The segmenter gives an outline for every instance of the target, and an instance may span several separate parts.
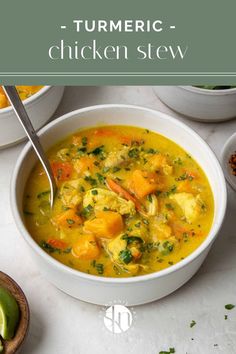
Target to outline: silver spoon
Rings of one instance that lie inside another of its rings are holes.
[[[48,159],[43,149],[36,132],[31,122],[19,96],[15,86],[2,86],[5,93],[14,110],[15,113],[23,127],[28,137],[31,142],[34,149],[45,171],[49,181],[50,187],[50,205],[52,209],[55,196],[57,191],[57,187],[55,179]]]

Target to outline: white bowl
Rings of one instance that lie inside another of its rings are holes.
[[[192,86],[156,86],[154,89],[161,100],[172,109],[195,120],[206,122],[224,121],[236,117],[236,88],[221,90],[212,90],[204,89]]]
[[[89,302],[102,305],[120,301],[129,305],[135,305],[147,303],[161,298],[177,289],[193,276],[204,260],[222,224],[225,212],[227,195],[225,181],[221,168],[215,156],[206,143],[191,129],[177,120],[157,111],[135,106],[115,104],[111,105],[103,105],[90,107],[71,112],[50,123],[39,132],[40,139],[45,149],[47,149],[59,140],[81,128],[105,124],[115,124],[137,126],[152,130],[164,135],[179,144],[195,158],[202,167],[207,175],[214,193],[215,209],[213,225],[207,238],[193,253],[180,262],[167,269],[151,274],[129,278],[108,278],[86,274],[72,269],[55,260],[39,247],[30,235],[25,227],[22,206],[22,202],[25,184],[30,172],[36,161],[35,155],[32,151],[30,144],[26,145],[19,157],[13,174],[11,186],[11,205],[14,218],[20,233],[28,243],[35,261],[41,271],[50,282],[66,293],[76,298]]]
[[[61,100],[63,94],[64,88],[63,86],[45,86],[37,92],[25,100],[23,102],[27,112],[35,129],[37,130],[43,126],[49,119],[53,114],[58,106]],[[13,110],[11,106],[4,108],[0,109],[0,149],[5,148],[9,146],[17,143],[23,140],[26,136],[26,135]]]

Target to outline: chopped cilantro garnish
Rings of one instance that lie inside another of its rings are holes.
[[[132,149],[128,152],[128,156],[131,158],[138,158],[139,154],[139,152],[138,148],[134,148]]]
[[[109,167],[104,167],[102,171],[103,173],[107,173],[110,169]]]
[[[170,210],[174,210],[174,206],[170,203],[166,203],[168,204],[165,204],[166,208]]]
[[[99,192],[95,189],[90,192],[94,195],[97,195],[98,193]]]
[[[96,271],[97,269],[98,274],[103,274],[104,272],[104,265],[101,263],[96,263],[95,265]]]
[[[82,211],[82,215],[86,217],[90,216],[90,215],[93,210],[93,208],[90,204],[86,206]]]
[[[177,178],[175,178],[176,181],[180,181],[187,180],[192,181],[193,179],[194,178],[190,175],[186,173],[183,174]]]
[[[40,199],[50,194],[50,190],[46,190],[48,191],[44,191],[38,194],[37,197],[39,199]]]
[[[196,321],[192,320],[190,324],[190,328],[194,327],[196,325]]]
[[[170,190],[166,192],[166,195],[169,196],[171,194],[175,193],[177,189],[176,185],[173,185],[170,189]]]
[[[22,212],[26,215],[31,216],[35,214],[27,210],[25,210]]]
[[[96,173],[96,177],[98,178],[99,183],[105,184],[103,183],[105,183],[105,179],[106,179],[104,176],[99,173]]]
[[[119,256],[120,260],[126,264],[130,263],[132,259],[132,255],[130,251],[131,250],[126,249],[121,251],[120,250]]]
[[[46,252],[50,253],[67,254],[71,252],[71,248],[67,248],[64,250],[62,250],[58,248],[54,247],[45,241],[41,241],[40,245]]]
[[[69,225],[72,225],[76,222],[72,219],[66,219],[66,220]]]
[[[90,176],[85,176],[84,180],[88,182],[93,186],[97,185],[97,180],[93,178]]]
[[[95,149],[90,152],[90,154],[97,155],[101,154],[103,152],[104,146],[105,145],[101,145],[101,146],[95,148]]]
[[[83,154],[87,151],[87,148],[85,147],[81,147],[83,148],[78,148],[77,150],[78,154],[82,155]]]
[[[87,137],[86,136],[82,138],[82,145],[85,146],[87,145]]]
[[[126,240],[127,241],[127,245],[128,245],[135,242],[138,243],[143,243],[143,239],[141,237],[137,236],[130,236],[126,234],[125,233],[122,237],[122,239]]]
[[[114,168],[113,166],[112,172],[115,173],[121,170],[121,168],[116,166]]]

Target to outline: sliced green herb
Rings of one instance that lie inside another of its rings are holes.
[[[82,155],[87,152],[87,148],[85,147],[81,147],[83,148],[78,148],[77,151],[79,155]]]
[[[99,173],[96,173],[96,176],[98,180],[101,184],[104,184],[106,179],[104,176]]]
[[[84,180],[88,182],[93,186],[97,185],[97,180],[93,178],[90,176],[86,176],[85,175]]]
[[[121,168],[116,166],[112,169],[113,174],[114,173],[115,173],[121,170]]]
[[[90,154],[97,155],[101,154],[103,152],[104,146],[105,145],[101,145],[101,146],[95,148],[95,149],[90,152]]]
[[[177,178],[175,178],[176,181],[180,181],[187,180],[192,181],[193,179],[193,177],[186,173],[183,174]]]
[[[122,239],[126,240],[127,241],[127,245],[131,244],[132,243],[143,243],[143,239],[141,237],[137,236],[130,236],[126,234],[125,233],[122,237]]]
[[[166,208],[170,210],[174,210],[174,206],[170,203],[166,203],[168,204],[165,204]]]
[[[85,192],[85,188],[82,186],[80,186],[80,190],[81,192]]]
[[[139,156],[139,152],[138,148],[134,148],[132,149],[128,152],[128,156],[131,158],[138,158]]]
[[[192,320],[190,324],[190,328],[194,327],[196,325],[196,321]]]
[[[82,145],[85,146],[87,145],[87,138],[85,135],[82,139]]]
[[[170,189],[170,190],[166,192],[167,197],[168,196],[176,192],[177,188],[176,184],[175,186],[174,184]]]
[[[232,310],[235,306],[236,305],[230,304],[226,304],[225,307],[225,309],[230,310]]]
[[[120,250],[119,256],[120,260],[126,264],[130,263],[132,259],[132,255],[130,251],[131,250],[126,249],[121,251]]]
[[[35,214],[27,210],[25,210],[22,212],[26,215],[31,216]]]
[[[49,195],[50,194],[50,190],[45,190],[47,191],[40,192],[37,196],[38,199],[40,199],[44,197]]]
[[[98,274],[103,274],[104,272],[104,265],[101,263],[96,263],[95,265],[96,271],[97,269]]]
[[[86,217],[89,217],[91,214],[93,210],[93,208],[90,204],[88,205],[84,208],[83,209],[81,214]]]
[[[102,171],[103,173],[107,173],[110,169],[109,167],[104,167]]]
[[[154,154],[158,153],[158,150],[151,148],[149,148],[149,150],[148,148],[146,152],[149,154]]]

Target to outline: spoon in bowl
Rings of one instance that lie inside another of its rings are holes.
[[[52,209],[55,196],[57,191],[57,187],[55,179],[48,159],[43,149],[36,132],[28,116],[28,115],[15,87],[16,86],[2,86],[5,93],[16,115],[23,127],[42,165],[45,171],[49,181],[50,187],[50,205]]]

